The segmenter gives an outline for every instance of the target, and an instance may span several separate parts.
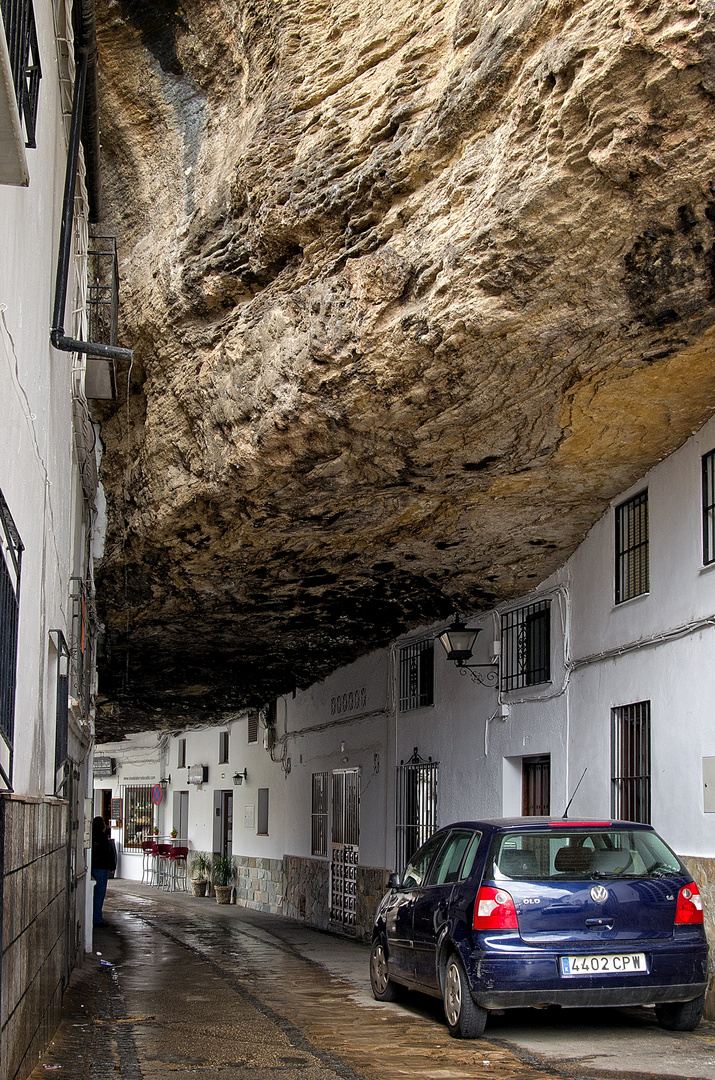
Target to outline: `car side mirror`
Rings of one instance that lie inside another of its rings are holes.
[[[401,884],[400,875],[394,871],[388,878],[388,888],[392,889],[396,889],[400,888]]]

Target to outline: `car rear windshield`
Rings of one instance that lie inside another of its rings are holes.
[[[683,874],[679,860],[656,834],[648,831],[623,829],[571,830],[560,828],[556,830],[512,832],[495,836],[485,870],[485,878],[489,880],[561,880],[584,877],[606,878],[627,877],[659,877]]]

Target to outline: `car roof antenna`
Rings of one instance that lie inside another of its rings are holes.
[[[585,767],[576,787],[564,811],[563,818],[566,819],[568,814],[569,809],[585,775],[588,767]]]

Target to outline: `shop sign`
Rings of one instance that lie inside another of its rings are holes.
[[[116,759],[108,756],[95,756],[93,762],[93,773],[94,777],[107,777],[114,776],[116,772]]]

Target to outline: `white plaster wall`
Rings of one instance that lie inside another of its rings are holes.
[[[71,356],[50,350],[49,340],[66,151],[60,104],[60,95],[51,4],[43,2],[34,5],[43,72],[40,88],[36,149],[26,151],[31,180],[28,188],[0,186],[0,408],[3,436],[0,442],[0,485],[25,547],[22,564],[15,730],[14,788],[19,793],[32,796],[53,792],[54,722],[54,669],[47,667],[51,658],[48,630],[61,629],[69,641],[69,580],[74,571],[75,518],[82,511],[77,495],[73,452],[70,389]],[[68,310],[74,306],[71,277]]]

